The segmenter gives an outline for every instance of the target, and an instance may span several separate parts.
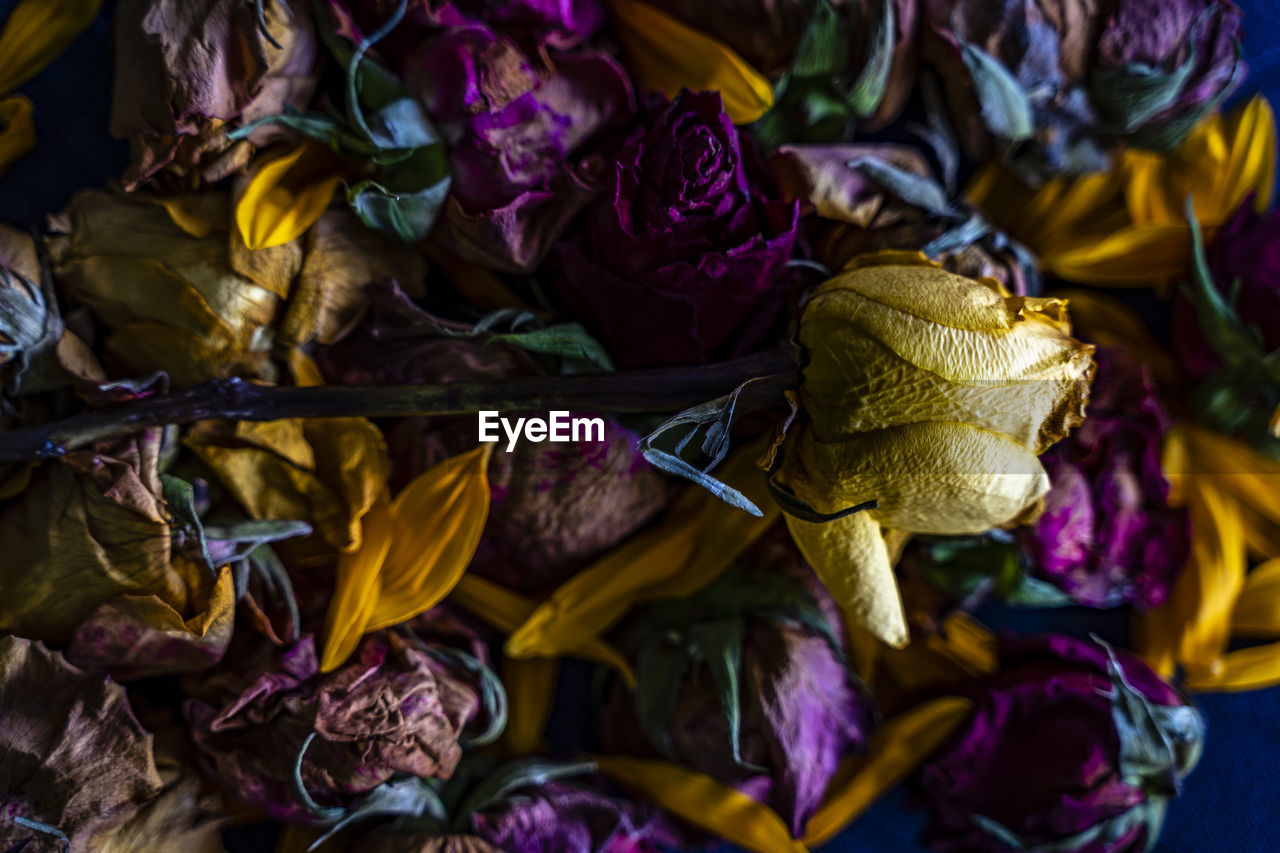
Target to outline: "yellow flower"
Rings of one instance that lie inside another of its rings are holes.
[[[486,466],[494,444],[482,444],[473,450],[447,460],[416,477],[393,500],[384,489],[364,518],[363,539],[357,550],[339,556],[335,591],[326,617],[326,638],[321,663],[321,671],[330,671],[343,664],[364,634],[402,623],[434,607],[453,590],[474,555],[488,515],[490,496]]]
[[[909,637],[882,529],[946,535],[971,534],[1032,518],[1049,481],[1037,457],[1081,420],[1092,370],[1091,347],[1071,338],[1063,300],[1006,296],[994,280],[977,281],[953,275],[917,253],[887,252],[855,259],[846,270],[817,289],[803,311],[800,340],[810,354],[800,397],[809,422],[788,435],[776,481],[822,517],[875,501],[874,508],[823,521],[786,516],[794,539],[833,595],[859,623],[890,645],[903,646]]]
[[[94,20],[102,0],[23,0],[9,15],[0,34],[0,95],[7,94],[36,75],[69,45]],[[31,103],[21,95],[0,100],[0,176],[11,163],[34,147],[35,139]]]
[[[1156,610],[1135,616],[1136,646],[1155,670],[1168,677],[1181,664],[1188,688],[1198,691],[1249,690],[1280,684],[1280,642],[1229,652],[1232,637],[1280,640],[1280,480],[1280,462],[1262,457],[1242,442],[1196,427],[1177,425],[1167,436],[1162,463],[1171,488],[1169,503],[1188,507],[1192,528],[1192,552],[1166,603]],[[1266,561],[1249,572],[1250,557]]]
[[[1191,260],[1191,241],[1184,211],[1187,195],[1193,196],[1196,215],[1208,237],[1234,213],[1250,193],[1256,193],[1255,204],[1259,212],[1271,205],[1277,156],[1275,119],[1267,100],[1257,97],[1228,116],[1216,113],[1205,119],[1177,148],[1166,154],[1128,149],[1110,172],[1048,182],[1036,192],[1023,185],[1012,173],[993,163],[977,176],[969,190],[969,199],[984,209],[1003,229],[1037,253],[1044,271],[1069,281],[1100,285],[1141,286],[1161,284],[1185,272]]]
[[[773,91],[769,81],[725,44],[692,28],[654,7],[638,0],[610,0],[615,30],[622,44],[624,56],[629,71],[640,84],[674,98],[683,87],[693,91],[719,91],[726,112],[735,124],[747,124],[759,118],[773,105]]]

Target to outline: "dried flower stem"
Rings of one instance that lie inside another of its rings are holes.
[[[572,376],[555,376],[429,385],[288,387],[259,385],[235,378],[206,383],[183,392],[149,398],[88,412],[48,424],[0,431],[0,461],[19,461],[54,457],[103,439],[151,427],[213,419],[264,421],[277,419],[355,416],[376,417],[464,415],[487,409],[508,412],[566,410],[582,412],[642,413],[674,412],[726,394],[748,379],[768,377],[748,387],[763,408],[772,402],[785,407],[781,391],[799,384],[799,372],[791,348],[781,348],[708,366]]]

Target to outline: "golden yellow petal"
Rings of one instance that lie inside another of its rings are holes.
[[[1207,458],[1187,453],[1187,429],[1175,427],[1166,440],[1163,462],[1166,475],[1171,485],[1170,503],[1185,504],[1189,510],[1192,530],[1191,551],[1188,562],[1181,572],[1168,600],[1157,612],[1164,620],[1163,633],[1177,636],[1177,660],[1190,668],[1211,666],[1226,650],[1230,639],[1232,614],[1244,585],[1247,560],[1242,518],[1237,503],[1223,488],[1220,476],[1187,470],[1189,465],[1201,465]]]
[[[865,511],[831,521],[819,523],[804,521],[789,515],[784,517],[795,543],[835,600],[855,622],[889,645],[900,648],[909,642],[909,634],[900,595],[879,524]]]
[[[23,0],[13,9],[0,32],[0,94],[7,93],[32,78],[72,43],[75,39],[94,20],[102,0]]]
[[[617,756],[604,756],[595,759],[600,771],[623,788],[656,804],[689,823],[755,853],[803,853],[807,847],[792,838],[782,819],[769,808],[750,797],[708,776],[669,762]]]
[[[826,443],[816,440],[808,429],[800,433],[788,449],[777,478],[817,511],[831,513],[875,499],[879,505],[868,513],[883,526],[910,531],[946,535],[977,533],[1031,516],[1049,486],[1048,477],[1035,454],[1017,442],[987,430],[961,423],[918,423],[860,434],[839,442]]]
[[[762,445],[758,444],[736,450],[714,475],[740,490],[761,508],[764,517],[756,517],[727,504],[700,486],[688,486],[656,525],[651,525],[562,584],[508,639],[505,650],[513,657],[556,656],[600,636],[634,605],[659,598],[680,597],[691,594],[718,576],[776,520],[778,511],[767,490],[765,477],[754,465]]]
[[[302,235],[326,210],[342,178],[333,169],[321,146],[306,140],[291,151],[270,159],[256,166],[235,208],[235,220],[244,243],[251,251],[284,245]]]
[[[509,633],[524,623],[537,607],[536,602],[474,574],[464,574],[450,594],[450,600],[503,633]],[[621,653],[599,639],[593,639],[567,650],[564,655],[613,667],[634,690],[635,678],[630,665]]]
[[[376,630],[406,621],[430,609],[446,597],[462,576],[474,555],[489,513],[490,497],[487,466],[495,444],[485,442],[472,450],[446,460],[418,476],[397,496],[393,505],[394,531],[393,542],[382,572],[377,604],[371,617],[369,630]]]
[[[1246,577],[1232,617],[1232,626],[1234,633],[1244,637],[1261,638],[1280,638],[1280,558],[1269,560],[1251,571]]]
[[[364,418],[305,419],[303,429],[308,443],[315,451],[315,477],[337,496],[343,508],[341,530],[335,522],[327,537],[342,550],[358,548],[361,541],[361,520],[385,486],[390,464],[384,439],[379,429],[370,421]]]
[[[1184,219],[1171,223],[1130,226],[1113,232],[1099,239],[1087,239],[1041,259],[1044,269],[1066,280],[1085,284],[1144,287],[1163,282],[1182,274],[1190,258],[1190,234]]]
[[[1189,669],[1186,679],[1187,688],[1197,692],[1233,692],[1268,688],[1280,684],[1280,644],[1268,644],[1229,652],[1206,669]]]
[[[500,665],[500,676],[507,693],[509,710],[508,724],[503,736],[508,750],[518,756],[541,751],[547,725],[551,715],[559,673],[558,659],[538,658],[519,660],[503,656]]]
[[[1226,133],[1230,147],[1230,154],[1220,181],[1215,210],[1205,215],[1206,222],[1213,225],[1223,224],[1230,218],[1249,193],[1257,193],[1255,204],[1259,211],[1269,208],[1274,190],[1277,149],[1275,118],[1271,106],[1265,97],[1257,95],[1246,104],[1238,108],[1226,117]]]
[[[768,80],[725,44],[688,26],[657,8],[637,0],[609,0],[615,31],[621,43],[628,69],[638,83],[673,98],[684,88],[694,91],[719,91],[726,112],[735,124],[747,124],[759,118],[773,105],[773,90]]]
[[[829,785],[823,804],[809,820],[803,840],[810,847],[826,843],[864,812],[873,802],[911,773],[951,736],[971,713],[973,703],[961,697],[944,697],[916,707],[895,717],[879,728],[873,735],[867,755],[846,758]]]
[[[376,606],[381,573],[395,533],[389,496],[384,490],[364,519],[364,540],[358,551],[341,555],[338,559],[334,591],[325,618],[325,642],[321,660],[321,671],[329,672],[341,665],[355,649],[363,635],[369,631],[368,624]]]
[[[14,95],[0,101],[0,177],[4,174],[12,163],[35,147],[36,139],[32,115],[33,109],[31,102],[22,95]]]

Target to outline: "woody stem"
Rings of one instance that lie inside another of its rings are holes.
[[[235,378],[206,383],[186,391],[132,401],[41,425],[0,431],[0,462],[51,458],[104,439],[151,427],[213,419],[264,421],[288,418],[440,416],[473,414],[481,410],[512,412],[564,410],[580,412],[638,413],[676,412],[726,394],[747,380],[766,377],[748,387],[762,405],[783,405],[782,391],[799,385],[799,369],[789,348],[780,348],[712,365],[572,376],[554,376],[427,385],[286,387],[259,385]]]

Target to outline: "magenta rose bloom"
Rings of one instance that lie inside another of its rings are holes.
[[[978,853],[1038,849],[1075,853],[1143,853],[1158,835],[1166,804],[1198,761],[1205,733],[1202,715],[1136,657],[1095,642],[1055,635],[1004,638],[1000,673],[966,691],[977,704],[971,720],[918,775],[917,784],[931,812],[923,840],[936,853]]]
[[[535,64],[512,39],[482,24],[455,27],[430,36],[399,64],[408,88],[421,100],[447,140],[453,180],[452,193],[436,238],[444,248],[467,259],[505,272],[526,273],[535,269],[575,216],[603,189],[600,160],[582,156],[592,138],[633,111],[633,96],[628,78],[615,60],[605,53],[555,54],[547,68]]]
[[[1190,528],[1186,511],[1167,506],[1169,487],[1160,464],[1161,442],[1170,422],[1146,369],[1118,347],[1099,347],[1096,354],[1097,371],[1085,423],[1041,458],[1053,484],[1046,498],[1044,515],[1021,535],[1036,574],[1062,588],[1075,601],[1095,608],[1129,603],[1146,610],[1162,604],[1189,554]]]
[[[753,343],[742,338],[753,317],[781,303],[783,274],[795,240],[798,204],[778,201],[754,148],[723,111],[718,93],[685,92],[672,103],[655,96],[643,109],[642,123],[618,149],[611,191],[589,207],[575,236],[556,247],[559,270],[555,283],[564,306],[606,344],[623,367],[699,364]]]
[[[616,683],[602,711],[601,736],[605,752],[671,759],[735,787],[775,810],[798,838],[820,804],[843,755],[864,749],[875,717],[875,707],[850,670],[841,650],[841,616],[838,608],[781,528],[754,546],[744,565],[694,596],[637,612],[615,635],[616,644],[636,657],[637,692]]]
[[[308,634],[287,650],[264,646],[255,654],[188,686],[191,695],[184,708],[194,741],[211,772],[231,794],[278,820],[306,822],[314,818],[294,789],[294,765],[309,734],[316,733],[303,761],[302,778],[309,794],[323,806],[340,805],[401,773],[427,778],[449,778],[462,755],[459,739],[468,723],[481,714],[481,689],[473,676],[393,634],[366,635],[350,660],[332,673],[320,674],[313,638]]]

